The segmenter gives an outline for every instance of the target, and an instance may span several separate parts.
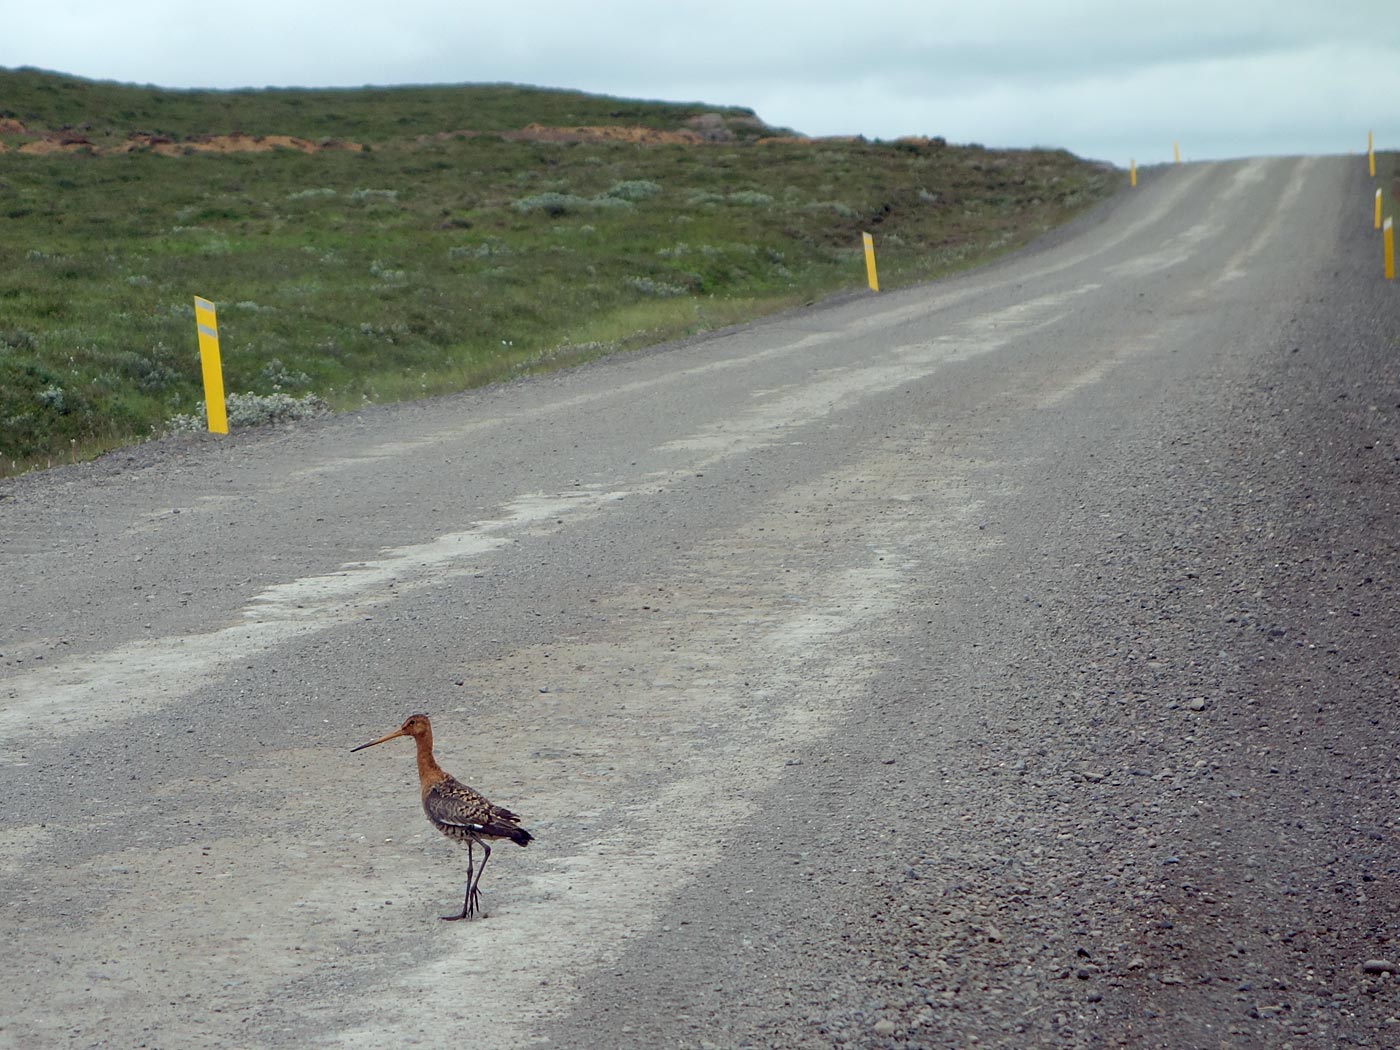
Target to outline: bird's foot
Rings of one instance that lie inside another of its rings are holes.
[[[485,918],[481,910],[478,894],[472,894],[468,899],[461,914],[440,916],[442,921],[458,921],[478,917]]]

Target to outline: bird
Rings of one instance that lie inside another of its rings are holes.
[[[508,839],[522,847],[528,846],[535,836],[519,824],[520,818],[508,809],[495,805],[474,789],[463,784],[440,767],[434,757],[432,728],[427,714],[410,715],[399,728],[379,738],[351,749],[351,753],[403,736],[412,737],[415,742],[423,808],[429,821],[439,832],[456,841],[466,843],[469,854],[466,893],[461,914],[439,916],[444,922],[468,919],[480,913],[479,881],[492,851],[487,839]],[[484,855],[480,868],[474,870],[474,845],[482,846]]]

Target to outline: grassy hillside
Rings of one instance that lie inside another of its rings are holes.
[[[160,432],[201,400],[192,296],[216,301],[229,391],[315,395],[337,407],[430,394],[721,325],[865,282],[859,233],[875,232],[882,285],[897,286],[965,266],[1019,244],[1112,191],[1121,175],[1049,150],[998,152],[921,140],[891,143],[775,137],[746,111],[621,100],[508,86],[302,91],[176,92],[0,69],[0,473],[84,455]],[[596,132],[573,142],[531,125],[612,127],[616,141]],[[253,139],[210,141],[233,134],[309,139],[276,150]]]
[[[513,130],[533,122],[545,125],[624,125],[671,129],[700,114],[714,111],[729,117],[753,117],[752,110],[629,100],[567,91],[508,85],[367,87],[352,89],[283,89],[191,91],[93,81],[30,69],[0,70],[0,117],[10,116],[37,128],[82,130],[97,143],[122,138],[134,130],[181,138],[212,133],[280,134],[313,139],[334,138],[381,143],[404,137],[468,128],[483,131]]]

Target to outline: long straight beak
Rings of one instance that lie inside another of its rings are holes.
[[[409,735],[401,728],[400,728],[380,738],[358,746],[351,749],[352,753],[359,750],[380,744],[397,737]]]

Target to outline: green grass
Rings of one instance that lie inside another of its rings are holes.
[[[511,141],[492,134],[419,140],[420,134],[476,126],[488,131],[528,124],[628,124],[671,129],[706,109],[499,86],[348,91],[172,92],[0,70],[0,112],[36,130],[89,123],[113,144],[137,129],[182,136],[232,132],[353,137],[369,150],[187,155],[0,152],[0,474],[102,451],[158,432],[202,399],[192,306],[196,294],[216,301],[228,391],[319,395],[336,408],[436,394],[729,324],[865,282],[860,231],[875,232],[882,287],[892,288],[968,266],[1017,246],[1112,191],[1122,176],[1051,149],[997,152],[932,143],[822,142],[687,146]],[[747,130],[747,110],[722,110]]]

